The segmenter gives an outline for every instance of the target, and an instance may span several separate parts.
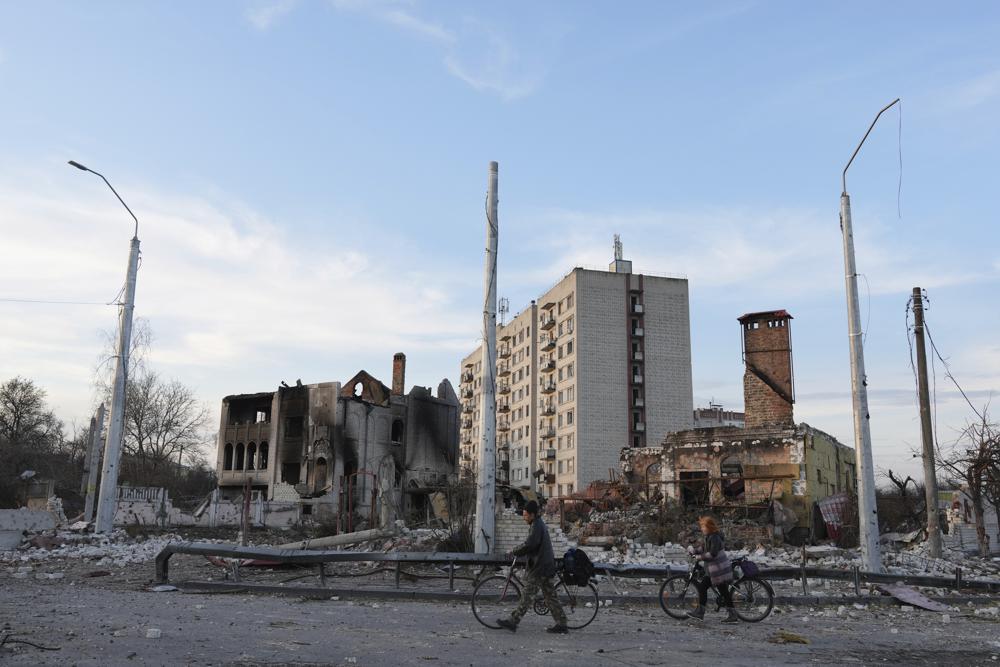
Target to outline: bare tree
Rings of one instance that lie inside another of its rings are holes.
[[[208,417],[207,409],[199,403],[192,389],[175,380],[164,381],[154,372],[144,370],[137,376],[128,381],[125,416],[125,434],[123,445],[126,455],[131,457],[136,465],[135,475],[144,482],[159,471],[164,465],[175,459],[179,462],[184,452],[195,455],[198,447],[206,441],[204,430]]]
[[[1000,476],[996,470],[1000,453],[1000,427],[989,420],[988,405],[977,416],[977,420],[968,423],[955,443],[947,453],[938,453],[938,465],[962,483],[971,501],[976,526],[977,540],[981,556],[986,557],[989,553],[989,540],[986,532],[984,511],[985,501],[989,500],[995,507],[1000,499],[993,482]]]
[[[73,461],[63,453],[64,425],[46,405],[46,392],[29,379],[16,377],[0,384],[0,506],[12,506],[19,502],[17,475],[26,470],[34,470],[46,478],[55,479],[58,486],[64,485],[65,480],[74,478]]]

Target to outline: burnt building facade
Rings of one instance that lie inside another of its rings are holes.
[[[624,476],[632,483],[680,504],[701,507],[751,506],[770,507],[775,500],[795,517],[793,528],[801,533],[811,531],[818,520],[817,502],[840,493],[853,494],[855,487],[855,451],[828,434],[805,423],[795,424],[793,416],[794,393],[790,323],[792,316],[783,310],[747,314],[739,318],[743,335],[745,426],[723,426],[689,429],[668,434],[657,447],[622,449],[621,463]]]
[[[429,512],[428,495],[447,486],[455,473],[458,454],[459,401],[448,379],[442,380],[434,394],[425,387],[414,387],[405,394],[405,356],[400,353],[394,356],[392,389],[363,370],[348,381],[289,386],[284,383],[274,391],[226,396],[222,401],[218,442],[217,467],[220,495],[224,498],[242,497],[247,489],[286,514],[292,505],[296,520],[309,515],[328,521],[335,516],[340,530],[389,525],[394,520]]]

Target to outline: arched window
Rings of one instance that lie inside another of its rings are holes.
[[[319,457],[316,461],[314,486],[318,489],[324,488],[326,486],[327,476],[327,460],[323,457]]]
[[[244,443],[237,443],[235,450],[235,457],[234,470],[244,470]]]
[[[224,448],[224,458],[223,469],[229,471],[227,470],[232,470],[233,464],[233,447],[232,443],[227,443]]]
[[[268,443],[264,441],[259,444],[258,449],[257,466],[259,470],[266,470],[268,467]]]
[[[402,444],[405,429],[404,422],[398,419],[393,421],[391,429],[391,441],[395,444]]]
[[[252,442],[247,445],[246,454],[246,469],[249,471],[255,470],[255,468],[257,449],[256,444]]]

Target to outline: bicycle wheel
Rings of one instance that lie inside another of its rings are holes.
[[[472,612],[478,621],[488,628],[497,629],[501,627],[495,622],[501,618],[509,618],[519,602],[522,589],[516,579],[499,575],[495,575],[480,581],[474,590],[471,601]]]
[[[745,577],[734,583],[731,588],[734,607],[736,615],[745,622],[759,622],[768,616],[773,608],[774,601],[773,590],[768,582],[754,577]]]
[[[688,619],[688,611],[694,611],[698,603],[698,594],[688,575],[673,575],[665,580],[661,586],[659,594],[660,605],[667,614],[674,619],[681,620]]]
[[[596,616],[599,606],[599,597],[596,587],[591,583],[584,587],[567,584],[560,580],[557,585],[556,590],[557,597],[567,618],[567,627],[571,629],[580,629],[590,624]]]

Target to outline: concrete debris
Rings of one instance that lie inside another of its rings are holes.
[[[131,539],[122,529],[108,535],[80,534],[67,531],[60,531],[54,535],[36,536],[50,538],[42,540],[35,539],[33,544],[27,548],[16,551],[0,552],[0,563],[23,563],[42,562],[52,559],[85,559],[93,561],[96,566],[105,568],[112,566],[120,568],[130,564],[151,562],[162,549],[169,543],[183,540],[179,536],[170,534],[152,537],[142,540]]]
[[[157,639],[161,637],[162,633],[161,629],[155,628],[148,628],[145,634],[146,638],[153,639]]]
[[[893,597],[903,603],[901,609],[907,612],[912,612],[915,606],[931,611],[940,612],[946,612],[951,609],[947,606],[929,599],[916,590],[908,586],[901,584],[877,584],[875,589]]]
[[[792,643],[799,644],[809,644],[810,640],[803,636],[783,629],[777,631],[768,638],[767,642],[778,644],[788,644]]]

